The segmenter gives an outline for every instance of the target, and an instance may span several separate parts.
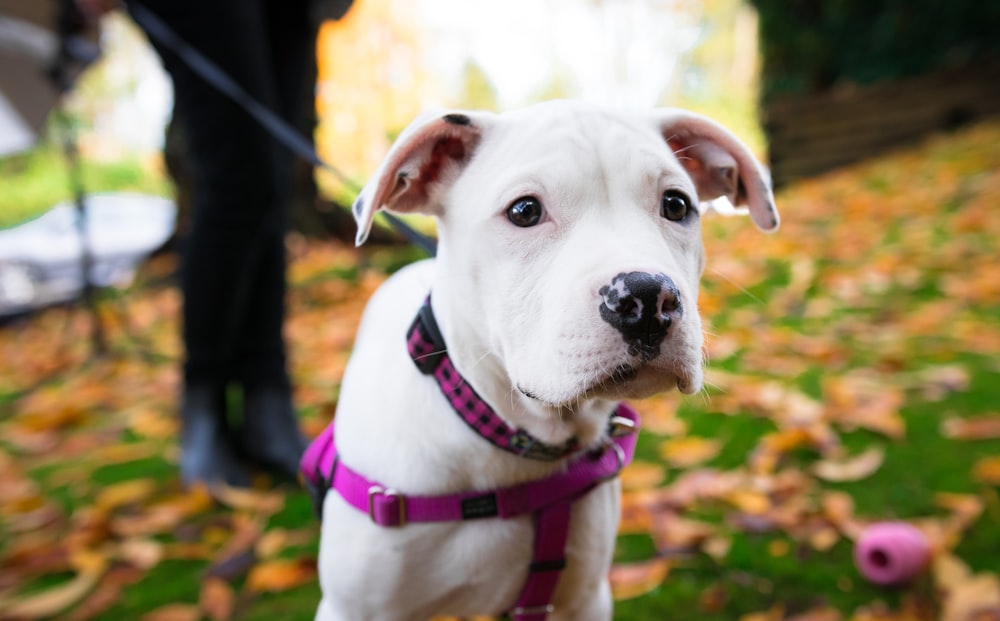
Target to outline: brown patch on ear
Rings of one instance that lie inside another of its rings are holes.
[[[462,163],[466,157],[466,149],[464,143],[456,138],[449,137],[440,141],[434,145],[430,157],[425,165],[421,168],[420,177],[428,184],[437,182],[443,169],[451,161]]]
[[[699,141],[697,137],[689,136],[686,142],[678,137],[669,139],[668,144],[695,184],[700,200],[710,200],[723,196],[735,203],[740,193],[741,182],[737,162],[729,152],[707,140]]]

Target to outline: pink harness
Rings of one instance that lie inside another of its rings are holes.
[[[566,468],[546,478],[500,489],[433,496],[409,496],[365,477],[338,460],[332,422],[308,447],[301,461],[302,472],[321,512],[324,495],[330,489],[336,490],[348,504],[369,515],[373,522],[384,527],[401,527],[410,522],[435,522],[490,518],[506,519],[529,513],[534,514],[535,534],[533,556],[527,580],[517,601],[508,613],[514,621],[544,621],[553,609],[551,602],[562,570],[566,566],[565,549],[568,536],[572,503],[602,482],[615,477],[634,455],[639,415],[622,402],[609,418],[608,437],[599,449],[583,452],[575,438],[560,446],[544,444],[524,431],[509,427],[457,373],[451,364],[427,300],[410,329],[407,348],[422,373],[434,376],[446,397],[463,420],[482,437],[500,448],[528,458],[551,461],[573,455]]]

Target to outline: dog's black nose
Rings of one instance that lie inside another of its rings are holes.
[[[679,290],[669,277],[662,273],[630,272],[619,274],[613,278],[611,284],[603,286],[599,292],[603,299],[598,308],[602,319],[619,331],[629,346],[629,353],[641,356],[645,362],[659,356],[660,346],[675,321],[679,320],[683,312]]]

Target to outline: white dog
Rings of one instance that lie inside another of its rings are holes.
[[[769,232],[779,226],[770,186],[761,165],[735,136],[709,119],[676,108],[633,114],[560,100],[509,113],[458,112],[421,116],[404,131],[354,206],[362,243],[378,209],[435,215],[439,229],[438,257],[403,269],[380,288],[367,307],[344,380],[334,424],[336,447],[329,432],[317,440],[303,459],[305,475],[325,493],[319,567],[323,596],[315,618],[324,621],[424,620],[436,615],[509,615],[517,621],[610,620],[612,601],[608,578],[619,512],[619,486],[614,476],[630,455],[635,416],[617,402],[675,388],[690,395],[702,387],[702,330],[696,301],[704,260],[698,203],[725,195],[735,205],[745,205],[757,226]]]

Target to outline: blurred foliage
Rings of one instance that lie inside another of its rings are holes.
[[[470,60],[465,64],[463,71],[461,92],[458,98],[457,107],[496,111],[498,107],[498,98],[496,88],[491,81],[489,76],[477,62]]]
[[[823,91],[840,82],[867,84],[882,80],[905,77],[1000,56],[1000,3],[975,0],[932,0],[921,2],[906,0],[884,0],[876,3],[866,0],[749,0],[760,13],[761,48],[763,53],[763,93],[765,99],[778,94]]]
[[[34,218],[57,204],[73,197],[69,164],[59,145],[51,142],[44,142],[32,150],[13,156],[0,159],[0,228],[6,228]],[[136,159],[125,159],[117,161],[98,161],[85,159],[82,164],[82,180],[87,192],[132,191],[167,196],[171,190],[164,172],[157,166],[158,160],[147,163]]]

